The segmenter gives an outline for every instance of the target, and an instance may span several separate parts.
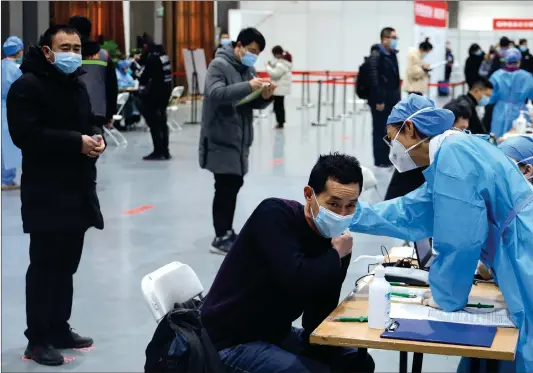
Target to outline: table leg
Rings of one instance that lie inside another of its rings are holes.
[[[414,353],[413,357],[412,368],[412,373],[421,373],[422,371],[423,358],[423,354],[421,353]]]
[[[470,358],[470,373],[479,373],[480,371],[480,359],[476,358]]]
[[[403,351],[400,351],[400,355],[399,370],[400,373],[407,373],[408,357],[408,353]]]
[[[498,360],[490,359],[488,360],[487,361],[487,372],[490,373],[497,373],[499,368],[499,362]]]

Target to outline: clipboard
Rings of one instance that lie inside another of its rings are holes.
[[[253,101],[260,97],[262,94],[264,89],[270,85],[270,83],[264,83],[261,88],[254,91],[239,101],[236,105],[237,106],[243,105]]]
[[[471,325],[425,320],[397,319],[393,319],[387,328],[381,335],[382,338],[405,340],[423,342],[450,344],[490,348],[494,339],[497,329],[495,326]]]

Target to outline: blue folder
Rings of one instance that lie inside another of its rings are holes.
[[[491,347],[497,328],[493,326],[471,325],[446,322],[423,320],[401,319],[392,319],[390,325],[381,335],[382,338],[427,342],[482,347]]]

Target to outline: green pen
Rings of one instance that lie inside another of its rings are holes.
[[[483,304],[480,303],[476,304],[467,304],[466,307],[475,308],[494,308],[494,305],[488,304]]]
[[[408,286],[408,284],[400,282],[389,282],[391,286]]]
[[[416,295],[412,294],[404,293],[392,292],[391,295],[393,296],[407,298],[416,298]]]
[[[362,322],[360,323],[368,322],[368,317],[362,316],[358,317],[336,317],[332,319],[333,321],[338,322]]]

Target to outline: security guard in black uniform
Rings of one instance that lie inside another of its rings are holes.
[[[162,45],[155,45],[152,37],[145,33],[143,36],[143,56],[141,57],[142,65],[139,75],[139,95],[141,102],[141,113],[144,117],[151,133],[154,148],[153,152],[142,159],[147,160],[167,160],[172,159],[169,150],[169,130],[167,124],[167,115],[166,111],[172,90],[172,82],[171,67],[169,59],[165,53]]]

